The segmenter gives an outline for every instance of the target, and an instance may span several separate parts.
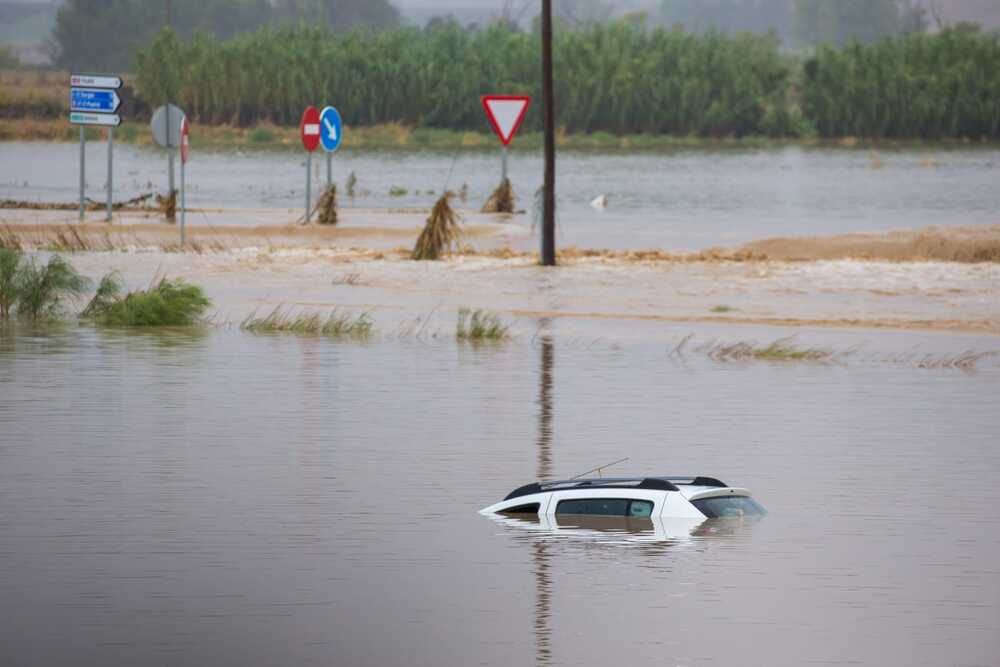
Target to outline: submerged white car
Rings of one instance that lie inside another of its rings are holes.
[[[752,498],[750,491],[744,488],[730,487],[718,479],[702,476],[658,476],[647,477],[580,479],[532,483],[513,490],[503,501],[480,510],[482,514],[594,516],[636,518],[693,519],[760,516],[767,511]]]

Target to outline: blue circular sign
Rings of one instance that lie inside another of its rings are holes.
[[[337,109],[331,106],[327,106],[322,111],[320,117],[320,137],[321,143],[325,151],[329,152],[333,152],[337,151],[341,144],[343,133],[343,126],[341,117]]]

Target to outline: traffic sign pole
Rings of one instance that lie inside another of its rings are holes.
[[[507,146],[502,146],[502,177],[501,182],[506,181],[508,177],[508,150]]]
[[[79,216],[81,221],[85,220],[86,204],[85,190],[86,144],[86,126],[91,125],[108,127],[107,218],[108,222],[112,221],[113,203],[113,128],[118,126],[121,122],[120,116],[116,114],[121,105],[122,101],[116,91],[122,87],[123,82],[119,76],[70,74],[70,123],[80,125],[80,197]]]
[[[326,181],[328,189],[332,184],[332,153],[327,152],[326,157]]]
[[[185,179],[185,161],[181,160],[180,177],[180,195],[181,217],[180,227],[181,231],[181,246],[184,247],[186,243],[186,232],[185,228],[186,218],[186,202]]]
[[[79,218],[81,222],[84,220],[85,214],[85,143],[86,139],[85,134],[85,128],[82,124],[80,127],[80,188],[79,211]]]
[[[306,224],[309,224],[311,220],[311,176],[312,156],[312,152],[308,152],[307,156],[306,179],[305,204],[305,220]]]
[[[112,217],[113,203],[112,199],[113,195],[113,188],[112,184],[113,174],[113,128],[108,127],[108,163],[107,186],[107,221],[111,223]]]

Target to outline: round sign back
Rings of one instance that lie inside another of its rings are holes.
[[[180,144],[180,129],[185,116],[184,112],[177,106],[171,104],[157,108],[153,115],[150,125],[152,130],[154,141],[160,146],[166,148],[177,148]]]

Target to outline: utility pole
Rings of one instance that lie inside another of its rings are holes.
[[[552,0],[542,0],[542,48],[544,127],[544,152],[545,162],[541,262],[543,266],[556,266],[555,248],[555,149],[554,104],[552,50]]]
[[[171,22],[171,0],[165,0],[166,18],[166,26],[170,28]]]

